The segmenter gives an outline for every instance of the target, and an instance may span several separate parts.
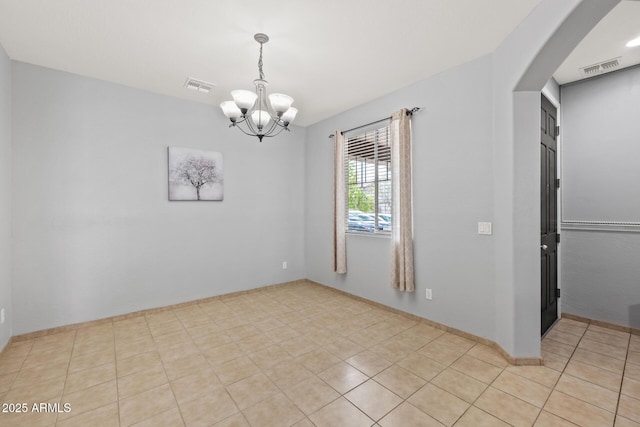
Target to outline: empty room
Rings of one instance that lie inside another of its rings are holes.
[[[439,0],[287,2],[176,1],[0,0],[0,426],[317,426],[321,427],[396,426],[640,426],[640,11],[638,0]]]

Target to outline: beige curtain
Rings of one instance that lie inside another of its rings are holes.
[[[347,272],[346,259],[346,225],[345,221],[347,206],[347,197],[346,193],[344,148],[345,140],[343,135],[340,131],[336,131],[334,135],[334,219],[333,242],[333,268],[336,273],[343,274]]]
[[[392,177],[392,247],[391,280],[392,287],[404,292],[411,292],[415,291],[414,280],[413,239],[412,222],[412,193],[411,152],[411,141],[410,118],[406,109],[402,109],[392,115],[390,124]]]

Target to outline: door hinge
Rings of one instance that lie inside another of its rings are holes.
[[[557,235],[556,233],[556,242],[559,243],[560,243],[561,240],[559,232]]]
[[[560,180],[558,177],[556,180],[556,188],[560,188]]]
[[[555,135],[556,137],[560,135],[560,126],[556,126],[555,131]]]
[[[556,298],[560,298],[561,294],[561,292],[560,288],[556,288]]]

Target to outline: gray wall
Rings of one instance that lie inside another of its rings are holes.
[[[640,222],[640,170],[637,160],[640,156],[640,67],[635,67],[619,71],[596,78],[562,87],[564,156],[563,173],[565,196],[563,200],[563,220],[568,221],[615,221]]]
[[[640,232],[595,231],[591,230],[574,230],[562,229],[563,241],[561,245],[563,259],[562,264],[562,308],[563,312],[634,328],[640,329],[640,266],[638,262],[640,251]]]
[[[218,108],[163,96],[53,70],[13,62],[13,271],[14,335],[22,333],[288,281],[305,278],[304,237],[304,189],[305,130],[298,128],[261,144],[229,127]],[[168,202],[167,197],[167,146],[180,146],[218,151],[224,154],[225,190],[223,202]],[[288,270],[282,270],[282,261],[288,261]]]
[[[640,68],[635,67],[562,87],[562,138],[563,161],[562,168],[563,190],[562,209],[563,225],[562,260],[563,311],[569,313],[626,326],[640,328],[640,205],[640,169],[638,165],[640,154]],[[638,226],[626,227],[601,224],[580,225],[572,222],[581,220],[600,222],[621,221],[638,222]]]
[[[11,280],[11,158],[11,62],[1,45],[0,47],[0,309],[5,308],[6,318],[5,323],[0,325],[0,352],[4,347],[12,334],[12,303]]]
[[[307,156],[306,167],[307,193],[314,196],[307,198],[307,271],[309,279],[484,337],[494,339],[494,262],[492,237],[477,235],[477,221],[491,221],[493,200],[492,183],[491,56],[485,56],[309,127],[307,131]],[[390,238],[353,235],[347,235],[347,274],[343,276],[333,274],[331,266],[333,143],[327,136],[337,129],[346,129],[386,116],[403,107],[411,108],[415,106],[424,108],[412,118],[413,151],[415,259],[416,291],[410,294],[399,293],[390,287]],[[425,300],[425,288],[433,289],[433,301]]]

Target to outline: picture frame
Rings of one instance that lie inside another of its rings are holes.
[[[220,152],[180,147],[168,147],[168,195],[169,201],[222,201],[224,193],[224,179],[223,156]]]

